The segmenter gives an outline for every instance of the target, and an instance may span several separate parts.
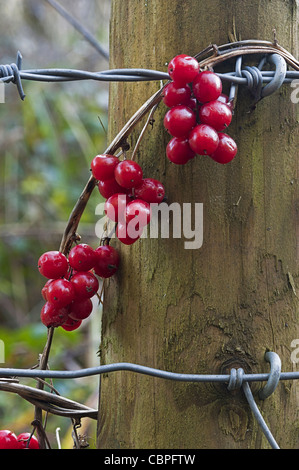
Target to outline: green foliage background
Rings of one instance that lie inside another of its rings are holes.
[[[107,100],[108,85],[101,82],[38,83],[23,80],[23,85],[26,96],[24,103],[20,100],[15,86],[11,84],[5,85],[5,103],[0,104],[0,337],[5,346],[5,363],[0,366],[29,368],[35,365],[46,341],[46,329],[39,321],[40,310],[43,304],[40,291],[45,281],[37,271],[37,261],[40,255],[47,250],[58,249],[63,231],[70,213],[89,176],[90,162],[93,156],[104,151],[106,144]],[[2,64],[14,62],[18,48],[23,56],[23,69],[38,68],[76,68],[93,71],[108,69],[107,62],[52,8],[45,2],[38,0],[21,1],[14,0],[1,3],[0,32],[0,52]],[[53,370],[92,366],[98,363],[97,351],[100,334],[100,308],[95,308],[91,318],[78,330],[68,333],[61,329],[56,329],[50,357],[50,366]],[[108,48],[109,1],[76,0],[62,2],[63,6]],[[32,406],[17,396],[0,391],[0,429],[10,429],[17,433],[30,430],[34,411]],[[54,386],[65,396],[97,408],[97,378],[68,381],[55,381]],[[96,221],[95,208],[102,199],[97,191],[92,196],[78,228],[83,241],[97,247],[94,225]],[[62,447],[72,447],[70,420],[50,415],[47,428],[53,447],[57,447],[55,432],[57,427],[61,428]],[[90,438],[89,445],[94,446],[94,423],[89,423],[82,426]],[[26,384],[35,385],[34,381],[27,380]]]

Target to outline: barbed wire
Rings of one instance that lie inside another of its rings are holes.
[[[131,68],[111,69],[97,72],[93,72],[75,69],[53,68],[49,68],[22,70],[22,54],[18,50],[16,62],[8,65],[0,65],[0,82],[8,83],[13,82],[17,87],[20,98],[24,101],[25,95],[23,88],[22,80],[27,80],[45,82],[65,82],[85,80],[89,80],[109,82],[163,81],[171,79],[167,72],[142,68]],[[252,66],[246,65],[243,69],[242,66],[243,55],[239,55],[236,60],[235,71],[222,73],[214,72],[223,80],[231,83],[230,100],[234,99],[236,86],[239,85],[247,86],[254,96],[257,101],[264,97],[274,93],[283,83],[290,83],[294,80],[299,78],[299,70],[288,71],[285,59],[278,53],[274,54],[264,55],[257,66]],[[275,70],[261,70],[267,62],[275,66]],[[226,53],[230,50],[224,50],[221,55]]]
[[[86,406],[42,390],[38,390],[15,383],[12,380],[21,377],[39,379],[53,378],[62,379],[75,379],[121,371],[129,371],[163,379],[181,382],[206,383],[221,383],[226,384],[229,391],[242,389],[252,412],[265,436],[272,448],[279,449],[278,445],[270,431],[254,399],[249,383],[267,381],[266,385],[259,391],[259,399],[264,400],[274,393],[280,380],[292,380],[299,379],[299,372],[281,372],[281,360],[275,352],[267,351],[264,359],[270,363],[270,373],[264,373],[246,374],[242,368],[232,368],[229,374],[199,374],[177,373],[126,362],[102,365],[95,367],[69,371],[25,369],[0,368],[0,390],[10,391],[18,394],[33,404],[37,405],[46,411],[62,416],[67,416],[72,418],[89,417],[97,420],[97,411]],[[7,382],[4,378],[10,378],[13,382]]]

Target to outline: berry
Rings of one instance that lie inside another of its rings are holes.
[[[125,223],[118,223],[116,230],[116,235],[119,240],[124,244],[126,245],[130,245],[134,243],[140,238],[143,229],[135,230],[130,226],[129,228]]]
[[[95,254],[93,249],[87,244],[82,243],[77,245],[72,248],[69,254],[68,258],[70,266],[77,271],[88,271],[93,268],[95,260]]]
[[[185,138],[180,138],[174,137],[168,142],[166,149],[166,154],[168,159],[173,163],[180,165],[185,164],[191,159],[195,156],[195,152],[191,148],[189,144],[189,140]]]
[[[119,161],[117,157],[113,155],[105,154],[95,156],[91,163],[91,169],[94,177],[98,180],[105,181],[110,179],[114,177],[114,168],[118,165]]]
[[[78,272],[73,275],[70,282],[73,283],[75,290],[75,300],[83,300],[87,298],[90,298],[97,293],[99,286],[99,282],[93,273],[89,272]]]
[[[109,219],[115,222],[122,221],[120,220],[124,221],[124,217],[126,206],[130,200],[129,196],[125,194],[121,193],[116,193],[109,197],[106,201],[104,205],[104,210],[106,214]]]
[[[186,105],[192,110],[195,110],[196,111],[198,104],[196,98],[192,97],[191,97],[189,101]]]
[[[125,188],[130,189],[141,184],[143,176],[143,172],[139,164],[131,160],[125,160],[120,162],[118,166],[116,167],[114,172],[116,181],[120,186]]]
[[[164,120],[164,126],[167,131],[174,137],[183,137],[188,136],[191,130],[196,124],[196,116],[195,112],[188,107],[184,105],[179,105],[173,107],[169,109],[165,115]]]
[[[228,135],[224,133],[219,133],[219,143],[217,148],[215,152],[210,155],[210,157],[214,160],[219,163],[224,164],[228,163],[233,160],[236,155],[237,151],[237,145],[235,141]]]
[[[8,430],[0,430],[0,449],[19,449],[16,435],[12,432]]]
[[[25,448],[32,449],[39,449],[39,445],[38,440],[34,435],[31,436],[31,433],[27,432],[23,432],[25,433],[22,433],[17,436],[18,446],[19,449],[27,449]],[[30,438],[29,445],[28,443],[29,437]]]
[[[225,103],[226,104],[229,106],[230,106],[229,100],[229,96],[223,93],[221,93],[217,99],[221,102]]]
[[[208,71],[203,71],[198,74],[194,80],[192,85],[193,87],[193,91],[194,95],[198,101],[203,103],[214,100],[217,100],[222,92],[222,84],[221,80],[214,72]]]
[[[48,279],[48,280],[42,289],[41,292],[43,298],[46,302],[48,300],[47,298],[47,294],[49,285],[53,282],[53,279]]]
[[[108,278],[112,276],[118,269],[120,261],[119,254],[117,250],[113,247],[109,245],[104,245],[98,247],[95,251],[97,256],[95,265],[94,270],[97,275],[103,278]]]
[[[89,317],[92,312],[93,308],[93,304],[90,298],[80,301],[75,301],[70,305],[69,312],[69,318],[76,321],[80,321]]]
[[[149,203],[141,199],[136,199],[130,202],[129,202],[126,208],[125,216],[125,220],[128,225],[133,219],[139,222],[136,225],[137,231],[139,227],[143,227],[147,225],[150,221],[151,217],[151,209]]]
[[[140,186],[136,187],[134,191],[135,197],[141,199],[150,203],[158,203],[162,202],[165,196],[165,189],[163,185],[160,181],[150,178],[144,178]]]
[[[191,97],[191,90],[189,86],[188,85],[182,86],[175,84],[177,83],[171,82],[165,86],[164,91],[163,101],[166,106],[168,107],[172,107],[178,105],[188,105],[190,101]]]
[[[51,282],[47,290],[47,301],[51,303],[57,307],[65,307],[70,304],[73,300],[75,296],[75,290],[73,284],[69,281],[65,279],[56,279]]]
[[[98,188],[101,195],[106,199],[107,199],[111,196],[116,193],[122,193],[127,192],[125,188],[120,186],[116,181],[114,177],[113,178],[105,181],[99,181],[98,184]]]
[[[168,73],[171,79],[175,82],[179,84],[185,84],[193,81],[199,71],[199,65],[197,61],[194,57],[189,56],[185,54],[180,54],[175,57],[169,62],[168,67]]]
[[[64,324],[60,325],[64,330],[69,331],[73,331],[77,329],[81,326],[82,322],[82,320],[75,320],[70,317],[68,317]]]
[[[39,272],[45,277],[51,279],[56,279],[65,276],[68,270],[68,261],[65,255],[58,251],[48,251],[39,257],[38,266]]]
[[[68,309],[65,307],[57,307],[51,303],[50,302],[46,302],[44,306],[42,308],[40,316],[41,318],[42,323],[47,327],[57,327],[62,325],[66,320],[68,316]]]
[[[209,155],[215,151],[218,145],[219,139],[217,132],[210,126],[204,124],[200,124],[194,128],[191,132],[189,138],[189,144],[191,148],[196,154],[201,155]]]
[[[223,130],[228,127],[231,122],[232,118],[232,112],[229,106],[222,102],[218,100],[214,100],[209,102],[202,105],[199,111],[199,116],[201,123],[209,125],[219,132]]]

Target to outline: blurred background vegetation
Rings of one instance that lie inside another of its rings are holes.
[[[106,149],[106,136],[105,131],[107,120],[108,85],[102,82],[83,81],[79,82],[44,83],[22,80],[26,97],[23,103],[20,99],[14,84],[5,84],[5,103],[0,104],[0,337],[5,346],[5,362],[1,367],[30,368],[36,364],[46,342],[46,329],[40,322],[40,310],[43,304],[41,289],[45,282],[37,270],[37,261],[42,252],[58,249],[63,231],[70,213],[88,178],[91,158]],[[23,58],[22,69],[41,68],[73,68],[91,71],[108,69],[108,63],[79,33],[44,0],[8,1],[0,0],[1,13],[0,22],[1,65],[15,62],[17,51],[21,51]],[[60,328],[56,329],[50,356],[50,368],[55,369],[72,369],[97,365],[100,333],[100,309],[95,305],[95,311],[79,330],[67,333]],[[110,0],[60,0],[60,4],[86,28],[108,51]],[[32,430],[30,424],[34,417],[33,406],[13,394],[0,391],[0,429],[10,429],[17,433]],[[54,381],[54,385],[62,395],[97,408],[98,377],[76,380]],[[95,207],[102,199],[96,190],[91,198],[80,224],[79,231],[82,241],[96,247],[98,243],[94,228],[96,220]],[[71,420],[51,415],[48,420],[47,433],[53,447],[57,447],[55,432],[59,427],[62,448],[72,448]],[[82,429],[79,434],[86,433],[91,447],[95,447],[95,423],[82,421]],[[35,386],[35,381],[26,380],[25,384]]]

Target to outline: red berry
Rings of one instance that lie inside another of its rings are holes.
[[[228,135],[224,133],[219,133],[219,143],[217,148],[215,152],[210,155],[210,157],[214,160],[219,163],[224,164],[228,163],[233,160],[237,153],[237,145],[235,141]]]
[[[232,118],[232,112],[229,106],[222,102],[218,100],[214,100],[209,102],[202,105],[199,112],[199,116],[201,123],[209,125],[219,132],[223,130],[228,127],[231,122]]]
[[[178,105],[168,110],[164,117],[164,127],[172,136],[177,137],[187,137],[191,130],[196,124],[196,116],[195,112],[188,107],[184,105]]]
[[[126,189],[122,187],[116,182],[115,178],[114,178],[104,181],[99,181],[98,184],[98,188],[101,195],[106,199],[107,199],[114,194],[118,193],[122,193],[126,192]]]
[[[34,435],[31,436],[31,433],[27,432],[25,432],[18,435],[17,438],[19,449],[27,449],[25,448],[32,449],[39,449],[39,445],[38,440]],[[29,437],[30,439],[29,443],[28,444]]]
[[[143,178],[141,185],[135,188],[134,193],[136,198],[142,199],[150,203],[158,203],[162,202],[165,196],[165,189],[163,185],[160,181],[150,178]]]
[[[75,320],[70,317],[68,317],[64,324],[60,325],[64,330],[69,331],[73,331],[77,329],[81,326],[82,322],[82,320]]]
[[[221,102],[222,102],[230,106],[229,101],[229,96],[223,93],[221,93],[217,99]]]
[[[17,449],[19,448],[16,435],[12,432],[8,430],[0,430],[0,449]]]
[[[113,247],[109,245],[104,245],[98,247],[95,251],[97,256],[95,265],[94,270],[97,275],[103,278],[108,278],[112,276],[118,270],[120,259],[118,251]]]
[[[173,82],[171,82],[165,86],[164,91],[163,101],[166,106],[168,107],[172,107],[178,105],[182,105],[180,104],[186,105],[190,102],[191,96],[191,90],[189,86],[190,85],[180,86]]]
[[[114,168],[118,165],[119,161],[117,157],[113,155],[105,154],[95,156],[91,163],[91,169],[94,177],[98,180],[105,181],[110,179],[114,177]]]
[[[106,201],[104,205],[104,210],[106,214],[109,219],[115,222],[122,221],[124,221],[124,217],[126,206],[130,200],[129,196],[125,194],[121,193],[116,193],[109,197]]]
[[[69,281],[65,279],[56,279],[51,282],[48,288],[47,293],[47,301],[51,303],[57,307],[65,307],[70,304],[73,300],[75,296],[75,290],[73,284]]]
[[[222,84],[221,80],[214,72],[208,71],[200,72],[194,80],[192,86],[194,95],[198,101],[203,103],[214,100],[217,100],[220,95],[222,91]]]
[[[191,97],[189,101],[186,105],[192,110],[195,110],[196,111],[198,104],[196,98],[192,97]]]
[[[124,244],[126,245],[130,245],[136,242],[140,237],[142,233],[142,229],[136,230],[134,230],[134,226],[132,229],[131,225],[131,223],[129,227],[124,223],[118,223],[116,230],[116,235],[119,240]]]
[[[49,285],[53,282],[53,279],[49,279],[44,286],[41,291],[42,296],[45,301],[49,300],[47,298],[47,294]]]
[[[185,138],[178,138],[174,137],[168,142],[166,149],[166,154],[168,159],[173,163],[180,165],[185,164],[191,159],[195,156],[195,152],[191,148],[189,144],[189,140]]]
[[[117,182],[120,186],[125,188],[130,189],[141,184],[143,176],[143,171],[139,164],[131,160],[125,160],[121,162],[115,169],[114,175]]]
[[[46,302],[41,311],[40,317],[43,324],[47,327],[57,327],[62,325],[66,320],[68,316],[68,309],[65,307],[57,307],[51,303],[50,302]]]
[[[86,244],[82,243],[77,245],[72,248],[69,254],[68,258],[70,266],[77,271],[88,271],[93,268],[95,260],[95,254],[93,248]]]
[[[181,84],[185,84],[193,81],[199,71],[199,65],[197,60],[193,57],[189,56],[185,54],[180,54],[173,58],[169,63],[168,68],[168,72],[171,79],[175,82]]]
[[[73,320],[80,321],[89,317],[92,312],[93,308],[93,304],[90,298],[80,301],[73,301],[69,309],[69,317]]]
[[[75,300],[82,300],[93,297],[97,293],[99,286],[99,282],[93,273],[89,272],[78,272],[71,277],[71,283],[73,283],[75,290]]]
[[[39,258],[38,265],[39,272],[45,277],[51,279],[56,279],[65,276],[68,270],[68,261],[65,255],[58,251],[50,251],[45,253]]]
[[[132,220],[136,220],[136,229],[146,226],[150,222],[151,216],[151,209],[149,203],[141,199],[136,199],[130,202],[129,202],[126,208],[125,220],[128,225]]]
[[[218,145],[219,140],[218,133],[212,127],[205,124],[200,124],[194,128],[191,132],[189,136],[189,144],[191,148],[196,154],[201,155],[209,155],[215,151]]]

